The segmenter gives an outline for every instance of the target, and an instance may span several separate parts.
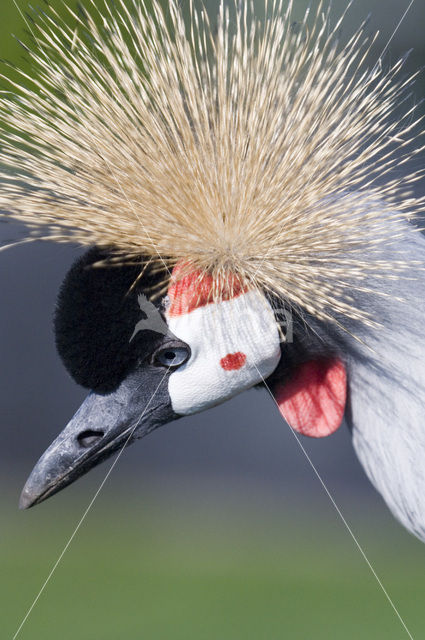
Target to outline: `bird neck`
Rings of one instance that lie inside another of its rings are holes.
[[[350,393],[346,416],[348,424],[351,429],[354,448],[369,478],[384,498],[393,513],[411,532],[425,541],[425,344],[423,336],[425,311],[425,286],[422,267],[413,267],[409,272],[409,279],[402,277],[385,282],[385,297],[379,301],[377,296],[370,295],[362,301],[370,305],[369,311],[376,310],[381,316],[376,318],[380,325],[375,328],[364,328],[362,338],[365,346],[359,349],[357,356],[348,357],[347,367],[350,384]],[[425,255],[425,239],[422,235],[408,232],[400,243],[411,261],[423,262]]]

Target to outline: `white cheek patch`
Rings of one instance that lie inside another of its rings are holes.
[[[235,298],[217,303],[210,303],[178,316],[167,316],[168,326],[176,337],[187,343],[191,349],[191,356],[187,363],[172,373],[169,379],[169,392],[173,409],[177,414],[185,415],[197,412],[219,403],[260,382],[275,370],[281,355],[279,334],[272,308],[264,296],[259,291],[250,291]]]

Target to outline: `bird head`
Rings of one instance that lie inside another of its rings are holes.
[[[368,66],[375,39],[367,37],[364,23],[347,40],[340,37],[344,15],[334,23],[322,2],[294,28],[293,2],[220,3],[216,24],[192,2],[185,16],[178,0],[131,0],[106,7],[89,1],[81,15],[70,8],[71,27],[53,11],[33,26],[36,46],[28,51],[37,78],[28,85],[28,72],[14,69],[9,88],[0,94],[0,217],[27,224],[31,240],[38,237],[94,248],[72,267],[60,292],[55,323],[58,350],[73,379],[91,391],[86,401],[38,462],[22,493],[23,508],[45,499],[124,446],[175,418],[207,409],[254,385],[266,385],[289,425],[302,434],[319,437],[334,432],[345,415],[361,464],[396,516],[413,532],[425,540],[425,499],[423,407],[425,403],[425,348],[423,344],[423,268],[425,244],[409,220],[425,210],[423,199],[413,194],[423,170],[405,170],[424,145],[414,141],[419,121],[412,106],[400,113],[400,105],[410,105],[410,81],[402,75],[403,58],[387,68],[381,57]],[[293,327],[277,326],[290,307]]]
[[[110,266],[105,251],[92,249],[76,262],[68,274],[59,293],[55,321],[57,349],[66,367],[76,382],[90,389],[90,393],[74,416],[37,463],[23,490],[20,505],[24,508],[37,504],[66,486],[112,454],[164,424],[183,416],[205,410],[271,378],[274,394],[282,412],[296,430],[315,436],[327,435],[338,427],[342,419],[345,400],[345,369],[340,361],[319,359],[302,363],[284,384],[283,365],[290,369],[290,347],[285,361],[285,347],[289,332],[278,323],[281,310],[262,292],[245,286],[237,277],[215,279],[183,262],[174,266],[166,296],[151,302],[148,295],[163,275],[148,266],[141,271],[140,266]],[[306,408],[305,403],[309,393],[314,394],[317,401]]]

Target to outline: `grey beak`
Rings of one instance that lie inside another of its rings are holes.
[[[22,492],[19,505],[20,509],[26,509],[45,500],[65,487],[120,449],[141,438],[157,427],[175,418],[168,400],[168,392],[161,391],[154,397],[146,393],[146,381],[141,382],[134,378],[123,382],[115,392],[105,395],[91,393],[65,428],[40,458],[27,481]]]

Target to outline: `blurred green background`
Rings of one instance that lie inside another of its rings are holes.
[[[289,432],[264,393],[253,391],[199,417],[187,418],[158,431],[123,456],[18,637],[24,639],[107,640],[147,638],[151,640],[253,640],[349,638],[396,639],[408,637],[355,544]],[[30,250],[24,247],[0,256],[2,313],[0,319],[2,375],[0,393],[1,428],[0,639],[12,637],[108,469],[106,464],[55,498],[25,514],[17,511],[18,494],[35,460],[76,409],[85,393],[72,385],[55,356],[49,321],[58,284],[78,251],[74,248],[38,245]],[[307,442],[305,446],[415,639],[425,636],[425,546],[400,528],[365,478],[352,452],[349,434],[342,430],[326,442]],[[370,32],[382,31],[372,55],[378,58],[409,2],[358,0],[348,13],[347,26],[354,29],[371,11]],[[413,46],[408,69],[413,70],[424,64],[425,2],[417,0],[392,42],[384,60],[387,65]],[[0,57],[25,66],[25,53],[11,34],[26,41],[25,24],[12,0],[1,0]],[[414,88],[417,102],[425,95],[423,73]],[[308,2],[295,1],[295,18],[300,18]],[[347,2],[333,1],[336,16]],[[18,6],[26,12],[27,1],[18,0]],[[8,239],[12,232],[7,228],[0,237]],[[207,2],[212,13],[217,2]]]
[[[114,478],[114,488],[106,488],[73,543],[23,629],[21,638],[108,640],[144,638],[155,640],[218,640],[255,640],[355,638],[398,640],[407,636],[343,525],[318,494],[316,502],[304,495],[291,500],[264,498],[253,489],[217,491],[216,485],[195,492],[187,481],[151,483],[137,491],[123,485],[118,487]],[[1,561],[2,638],[10,638],[74,527],[89,497],[79,492],[72,503],[67,499],[52,510],[41,506],[24,525],[20,515],[13,516],[2,532]],[[386,519],[375,515],[365,501],[345,510],[369,558],[415,638],[422,638],[425,617],[423,600],[425,583],[423,547]]]

